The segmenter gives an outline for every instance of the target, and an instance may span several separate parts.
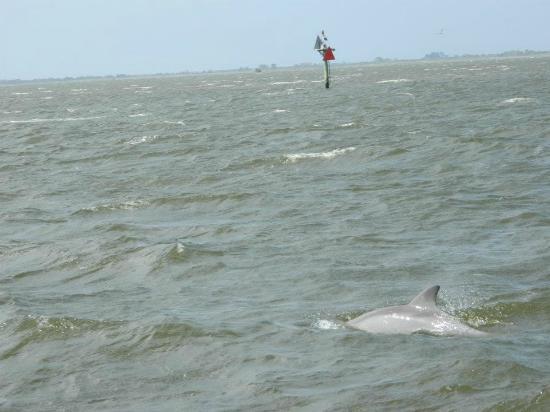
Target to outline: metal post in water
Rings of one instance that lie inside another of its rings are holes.
[[[335,49],[331,48],[328,44],[328,40],[323,30],[320,35],[317,36],[315,44],[314,49],[320,53],[323,59],[324,64],[324,68],[325,88],[329,89],[330,85],[330,72],[329,61],[335,59],[333,52]]]

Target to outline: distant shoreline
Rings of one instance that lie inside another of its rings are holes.
[[[39,83],[64,82],[94,80],[125,79],[132,79],[154,77],[164,77],[207,74],[272,71],[300,68],[315,67],[322,63],[302,63],[289,66],[268,66],[263,64],[253,68],[249,67],[244,67],[232,69],[218,69],[198,71],[186,71],[170,73],[138,74],[121,74],[97,76],[92,75],[86,76],[74,76],[28,79],[0,79],[0,85],[13,85]],[[334,65],[345,65],[368,64],[372,65],[394,63],[455,61],[466,60],[482,60],[498,58],[502,59],[519,58],[546,57],[550,57],[550,51],[518,50],[514,50],[501,53],[493,54],[469,54],[450,56],[442,52],[433,52],[428,54],[421,58],[415,59],[395,59],[378,57],[370,61],[348,62],[335,62]]]

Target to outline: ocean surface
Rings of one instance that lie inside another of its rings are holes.
[[[0,411],[318,411],[425,410],[550,411],[550,57],[524,58],[334,66],[331,89],[324,89],[322,67],[252,72],[3,85],[0,92]],[[440,284],[439,307],[490,336],[482,338],[429,335],[376,335],[348,328],[343,323],[367,310],[408,302],[425,287]]]

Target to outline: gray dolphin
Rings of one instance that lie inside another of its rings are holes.
[[[462,323],[457,319],[437,308],[436,301],[440,286],[436,285],[426,289],[414,298],[409,304],[382,308],[368,312],[345,323],[350,327],[373,333],[386,334],[409,334],[417,332],[425,332],[442,335],[487,336],[486,332],[477,330]]]

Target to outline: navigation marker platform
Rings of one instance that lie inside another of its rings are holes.
[[[330,47],[326,36],[323,29],[320,35],[317,36],[315,44],[314,49],[320,53],[323,59],[324,63],[325,87],[329,89],[330,83],[330,71],[329,60],[336,60],[333,52],[335,49]]]

